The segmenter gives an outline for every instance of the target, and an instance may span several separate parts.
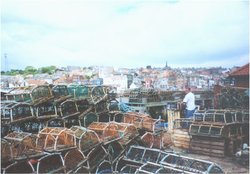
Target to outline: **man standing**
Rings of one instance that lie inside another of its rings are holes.
[[[190,87],[186,89],[186,94],[183,100],[183,103],[187,104],[186,105],[185,114],[185,118],[187,118],[192,117],[195,110],[195,97],[193,93],[192,94],[191,89]]]

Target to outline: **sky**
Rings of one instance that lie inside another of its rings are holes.
[[[1,70],[22,69],[28,66],[40,67],[54,65],[58,67],[64,67],[69,65],[86,67],[91,66],[108,66],[130,68],[145,67],[149,64],[153,67],[164,67],[167,62],[170,67],[226,67],[241,66],[249,62],[249,1],[218,0],[198,1],[171,0],[167,1],[142,1],[88,0],[1,0]]]

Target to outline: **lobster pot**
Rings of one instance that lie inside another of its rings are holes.
[[[78,110],[80,113],[85,113],[83,112],[87,111],[88,107],[89,109],[91,105],[90,104],[88,100],[86,99],[74,99],[76,103]]]
[[[75,138],[72,131],[70,129],[64,128],[55,127],[55,128],[48,127],[46,128],[45,128],[38,133],[38,137],[36,143],[36,147],[40,149],[44,149],[48,151],[55,151],[66,150],[66,149],[75,147]]]
[[[65,166],[63,158],[59,153],[52,153],[54,154],[49,154],[39,159],[38,160],[36,172],[39,173],[65,173]]]
[[[167,154],[160,162],[161,165],[172,167],[176,169],[182,170],[181,174],[182,173],[213,173],[215,170],[216,172],[217,173],[224,173],[220,166],[213,162],[202,160],[184,156],[182,156],[178,154]],[[177,173],[179,173],[178,171]]]
[[[88,127],[91,123],[96,122],[98,121],[98,115],[92,112],[89,113],[85,115],[83,120],[84,122],[84,123],[80,125],[83,125],[81,126]]]
[[[119,172],[120,173],[125,173],[123,174],[128,173],[135,173],[136,171],[139,167],[138,166],[126,164],[127,165],[123,166]]]
[[[46,103],[42,103],[38,105],[34,106],[34,109],[37,119],[48,119],[58,117],[56,107],[52,102],[44,102]]]
[[[175,119],[180,119],[180,111],[178,110],[167,110],[168,120],[168,129],[169,131],[173,131],[174,123]]]
[[[47,121],[46,122],[46,127],[65,127],[65,120],[64,120],[61,118],[53,118]]]
[[[184,129],[174,129],[172,135],[172,140],[175,147],[177,147],[185,149],[189,149],[190,145],[190,141],[191,137],[188,132],[188,130]]]
[[[93,130],[87,129],[83,127],[78,126],[74,126],[69,129],[73,132],[73,134],[76,139],[76,145],[80,151],[84,152],[89,150],[100,144],[100,141],[98,135]]]
[[[103,146],[97,146],[97,147],[93,149],[88,153],[87,158],[87,165],[86,167],[91,171],[95,171],[97,166],[105,159],[108,157],[108,154]]]
[[[25,154],[26,155],[30,154],[36,147],[35,140],[36,142],[36,137],[30,133],[24,132],[15,132],[15,131],[5,136],[4,139],[5,139],[10,143],[11,153],[13,159],[18,158],[26,158]],[[6,152],[9,152],[9,150],[6,150]]]
[[[95,111],[97,113],[108,112],[108,108],[106,100],[102,100],[100,101],[94,105]]]
[[[106,161],[104,161],[100,164],[99,165],[96,170],[96,173],[113,173],[112,164],[109,162],[105,160]]]
[[[124,114],[122,113],[116,113],[114,116],[114,117],[113,121],[118,122],[123,122],[124,116]]]
[[[26,103],[21,103],[15,102],[11,101],[13,102],[5,102],[1,103],[1,122],[2,124],[17,123],[29,120],[36,118],[33,113],[33,111],[30,104]]]
[[[110,122],[112,123],[110,124],[115,124],[119,127],[118,128],[119,135],[121,139],[119,139],[119,142],[124,146],[125,146],[133,140],[139,135],[139,133],[136,128],[133,124],[123,123]]]
[[[102,86],[95,86],[93,87],[92,87],[90,96],[92,101],[94,104],[98,103],[103,100],[108,96],[106,92],[108,91],[104,90],[104,87]],[[107,110],[107,107],[106,108]]]
[[[110,112],[114,111],[112,112],[116,111],[120,111],[119,106],[119,102],[115,99],[111,99],[110,101],[109,99],[108,105],[108,109]]]
[[[138,173],[157,174],[156,173],[162,174],[165,173],[167,174],[168,173],[184,173],[184,171],[173,167],[165,166],[158,164],[150,162],[148,162],[144,164],[138,168]]]
[[[98,122],[94,122],[90,124],[88,128],[94,131],[98,134],[98,136],[102,142],[106,142],[119,138],[118,126],[116,124],[104,123]]]
[[[109,158],[110,162],[114,163],[123,153],[124,152],[124,148],[121,144],[121,143],[117,141],[114,141],[110,143],[104,146],[104,147],[108,153],[109,154]]]
[[[36,104],[45,102],[53,98],[52,91],[51,91],[49,86],[47,85],[41,85],[34,87],[31,91],[32,99],[32,103]]]
[[[13,158],[13,155],[11,145],[7,140],[3,139],[1,139],[1,164],[2,168],[3,168],[11,162]]]
[[[145,131],[156,132],[161,130],[161,126],[160,128],[159,125],[163,120],[159,119],[153,119],[150,117],[145,117],[143,120],[142,125],[142,129],[147,130]]]
[[[82,167],[79,167],[73,172],[77,173],[86,174],[90,174],[90,172],[88,168],[84,166],[80,166]]]
[[[87,160],[87,159],[81,151],[77,149],[73,149],[69,151],[65,154],[64,159],[65,166],[66,172],[71,172],[77,169],[77,167],[78,167]]]
[[[146,147],[153,148],[155,148],[162,149],[163,145],[162,133],[161,135],[161,133],[155,134],[150,132],[146,132],[141,138],[142,142],[144,143]]]
[[[211,156],[218,157],[224,157],[225,155],[227,144],[227,142],[225,138],[211,137],[198,136],[192,135],[192,138],[190,142],[190,150],[194,153]]]
[[[5,168],[4,168],[3,172],[4,174],[13,173],[21,173],[30,174],[34,173],[34,169],[31,163],[27,161],[17,161],[19,162],[15,162]]]
[[[80,114],[80,112],[78,110],[76,102],[73,100],[67,100],[63,102],[60,105],[59,110],[57,107],[58,112],[62,118],[66,118],[76,116]]]
[[[69,94],[73,96],[76,99],[85,98],[89,98],[90,96],[90,88],[88,86],[80,85],[76,85],[72,84],[67,86]]]
[[[148,148],[141,146],[135,146],[133,144],[127,152],[124,159],[125,160],[129,162],[131,162],[138,165],[138,163],[142,165],[143,164],[149,161],[149,162],[153,162],[158,163],[163,159],[163,157],[167,155],[168,153],[164,151],[162,151],[158,149],[152,148]]]
[[[134,124],[134,126],[138,129],[142,129],[142,125],[143,119],[146,117],[150,117],[147,115],[141,114],[134,112],[129,112],[124,114],[123,122],[126,123]]]
[[[111,118],[110,114],[106,113],[102,113],[100,114],[99,115],[99,119],[98,117],[99,122],[109,122],[110,120],[110,116]]]
[[[17,123],[11,124],[11,130],[16,130],[20,131],[25,132],[36,134],[43,128],[46,127],[46,121],[41,121],[40,119],[40,121],[36,119],[32,120],[28,120],[20,123]]]
[[[68,128],[72,127],[73,126],[80,126],[81,124],[80,123],[80,119],[77,117],[71,117],[67,118],[64,118],[65,123],[65,127]]]

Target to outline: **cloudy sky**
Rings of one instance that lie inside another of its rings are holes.
[[[175,67],[209,67],[216,66],[231,67],[235,65],[241,66],[247,63],[249,59],[249,5],[248,1],[191,1],[125,1],[105,0],[101,1],[73,0],[2,0],[1,9],[1,66],[2,70],[11,69],[22,69],[29,65],[36,67],[54,65],[59,67],[68,65],[79,66],[89,66],[93,65],[102,66],[126,67],[130,68],[139,67],[144,67],[148,65],[155,67],[163,67],[167,61],[170,66]],[[4,55],[7,55],[7,62]]]

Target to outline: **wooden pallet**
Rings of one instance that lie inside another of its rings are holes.
[[[172,139],[175,147],[177,147],[187,149],[189,149],[190,144],[190,140],[191,136],[188,134],[187,130],[175,129],[173,130]]]
[[[198,136],[192,136],[192,138],[190,142],[190,150],[194,153],[206,155],[211,156],[220,157],[224,157],[227,145],[227,141],[223,138],[206,137]]]

